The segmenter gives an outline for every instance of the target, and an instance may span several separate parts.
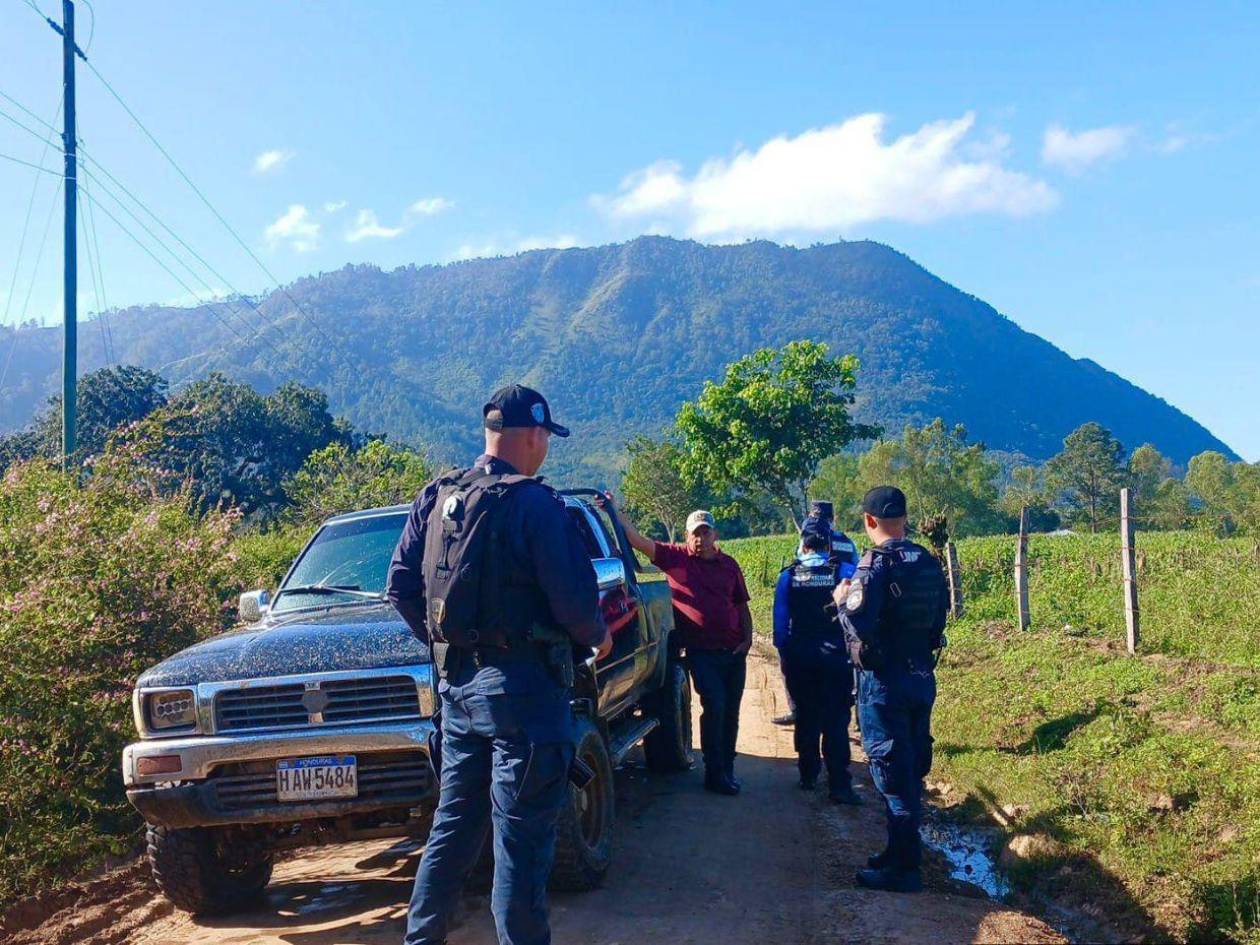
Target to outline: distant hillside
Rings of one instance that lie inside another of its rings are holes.
[[[246,343],[235,337],[205,308],[135,307],[110,319],[119,360],[162,369],[176,384],[217,369],[267,390],[290,378],[326,389],[333,408],[361,429],[432,444],[439,456],[454,458],[474,450],[484,394],[511,378],[542,388],[577,435],[556,452],[557,469],[593,482],[614,475],[624,442],[636,432],[656,432],[728,362],[759,347],[810,337],[861,357],[858,415],[892,430],[938,416],[965,424],[972,437],[998,449],[1043,459],[1057,451],[1065,434],[1087,419],[1104,423],[1130,448],[1149,441],[1178,463],[1205,449],[1234,452],[1186,414],[1087,359],[1076,360],[881,243],[849,242],[798,249],[761,241],[721,247],[647,236],[624,244],[582,249],[532,251],[515,256],[383,271],[357,265],[301,280],[289,288],[309,318],[278,291],[259,302],[270,325]],[[0,405],[0,429],[19,428],[59,385],[59,333],[53,329],[23,329]],[[97,331],[86,325],[80,331],[81,368],[88,371],[104,363]],[[0,329],[0,352],[10,343],[10,332]],[[262,324],[253,312],[242,313],[255,327]]]

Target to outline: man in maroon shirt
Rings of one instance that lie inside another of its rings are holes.
[[[640,534],[607,494],[605,504],[619,519],[631,544],[666,574],[671,588],[676,628],[686,649],[691,678],[702,703],[701,742],[706,771],[705,789],[724,795],[739,794],[740,785],[733,772],[740,708],[745,682],[747,655],[752,643],[752,617],[748,606],[749,596],[739,564],[717,547],[717,534],[713,517],[708,511],[694,511],[687,519],[685,544],[662,544]]]

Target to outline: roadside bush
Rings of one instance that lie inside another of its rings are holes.
[[[200,518],[191,513],[187,495],[155,498],[124,468],[105,464],[83,483],[40,460],[11,468],[0,482],[0,649],[7,663],[0,672],[0,895],[0,907],[46,878],[77,870],[104,853],[119,853],[133,846],[140,819],[125,801],[119,763],[122,746],[134,735],[130,697],[135,677],[158,659],[222,628],[221,602],[234,587],[230,535],[235,516],[215,513]]]
[[[310,454],[300,470],[285,483],[285,491],[293,505],[285,515],[288,520],[314,527],[329,516],[368,508],[410,503],[436,473],[428,458],[412,450],[396,447],[380,440],[371,440],[356,451],[341,443],[333,443]]]

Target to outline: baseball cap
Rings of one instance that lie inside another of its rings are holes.
[[[800,531],[800,537],[802,545],[815,550],[829,548],[831,543],[831,530],[828,523],[822,518],[810,515],[802,524]]]
[[[810,502],[809,513],[809,517],[825,520],[829,522],[834,520],[834,507],[832,502],[820,500],[814,500]]]
[[[537,391],[519,384],[513,384],[496,390],[483,408],[484,426],[489,429],[498,430],[513,428],[544,427],[558,437],[569,437],[569,429],[553,421],[549,405],[545,398]]]
[[[899,489],[893,486],[878,486],[868,491],[862,499],[862,508],[864,512],[877,518],[888,519],[904,517],[907,513],[907,502],[905,494]]]
[[[685,532],[690,534],[701,526],[707,526],[711,528],[715,528],[715,519],[711,512],[704,510],[696,510],[689,515],[686,521]]]

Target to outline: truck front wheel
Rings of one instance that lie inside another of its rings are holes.
[[[653,696],[647,710],[656,714],[659,724],[644,740],[645,762],[649,770],[655,773],[666,773],[690,770],[693,764],[692,745],[691,688],[686,671],[681,663],[674,661],[668,667],[665,683]]]
[[[594,772],[594,777],[581,789],[568,783],[568,796],[558,822],[555,859],[551,881],[552,888],[567,891],[586,891],[599,887],[611,863],[613,828],[615,811],[613,769],[607,746],[596,725],[588,719],[579,719],[575,754]]]
[[[273,860],[271,850],[243,835],[238,837],[225,831],[208,828],[179,829],[150,825],[147,829],[147,853],[153,877],[162,893],[176,906],[195,915],[223,914],[241,909],[257,899],[271,879]]]

